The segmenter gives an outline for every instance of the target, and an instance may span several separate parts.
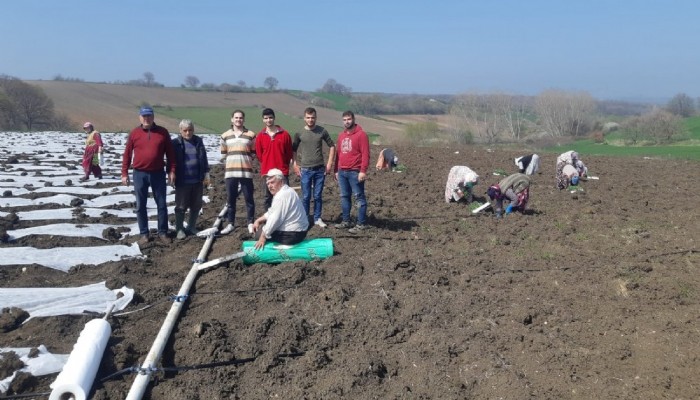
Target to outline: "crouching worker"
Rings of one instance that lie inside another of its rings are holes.
[[[383,170],[387,169],[393,172],[398,165],[398,157],[394,151],[390,148],[384,148],[380,153],[376,165],[376,170]]]
[[[175,215],[176,235],[177,239],[184,239],[188,234],[193,235],[197,233],[196,227],[197,219],[203,203],[203,187],[209,185],[209,168],[206,150],[202,138],[194,134],[194,123],[188,119],[184,119],[179,123],[180,135],[172,141],[176,159],[175,190]],[[186,209],[189,209],[189,216],[187,228],[183,228]]]
[[[519,172],[528,175],[533,175],[538,172],[540,165],[540,157],[536,154],[530,154],[525,156],[514,158],[515,164],[519,168]]]
[[[578,172],[579,177],[582,178],[588,177],[587,176],[588,169],[582,160],[577,152],[572,150],[573,151],[568,151],[558,156],[557,161],[557,171],[560,167],[560,164],[569,165],[573,166]]]
[[[497,218],[501,218],[503,211],[503,201],[508,199],[509,203],[505,210],[505,214],[509,214],[514,211],[524,212],[529,198],[529,189],[531,182],[530,177],[524,174],[517,173],[509,176],[500,181],[497,185],[490,186],[487,192],[488,196],[494,203],[493,207]]]
[[[453,166],[450,170],[446,184],[445,192],[444,196],[447,203],[452,202],[463,202],[469,204],[473,201],[473,186],[478,183],[479,177],[473,170],[466,166]]]
[[[265,176],[267,188],[273,196],[272,203],[269,209],[253,223],[253,230],[257,239],[254,247],[258,250],[262,249],[268,239],[281,244],[290,245],[299,243],[305,239],[309,226],[309,219],[301,201],[295,191],[287,185],[284,173],[276,167],[269,170]]]
[[[557,179],[557,188],[561,190],[566,189],[571,185],[575,186],[578,184],[580,177],[580,172],[573,165],[562,163],[558,163],[557,166],[556,181]]]

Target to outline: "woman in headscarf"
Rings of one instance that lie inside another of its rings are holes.
[[[530,177],[524,174],[517,173],[509,176],[501,180],[498,184],[490,186],[487,192],[490,199],[495,202],[493,207],[497,218],[501,217],[503,210],[503,201],[508,199],[509,203],[505,210],[505,214],[509,214],[513,211],[524,211],[529,200],[529,189],[531,182]]]
[[[447,180],[444,196],[446,202],[456,202],[463,201],[468,204],[472,202],[473,194],[473,186],[478,183],[479,177],[473,170],[466,166],[453,166],[450,171]]]
[[[83,182],[88,180],[91,172],[97,179],[102,179],[102,171],[100,165],[100,161],[103,150],[103,144],[100,133],[95,130],[93,124],[90,122],[84,122],[83,128],[87,135],[82,163],[84,174],[84,176],[79,180]]]

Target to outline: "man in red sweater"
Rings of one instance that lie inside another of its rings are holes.
[[[256,156],[260,163],[260,174],[264,177],[270,169],[276,168],[282,171],[284,175],[286,184],[288,185],[289,167],[293,157],[292,139],[288,132],[280,126],[275,124],[275,113],[271,108],[265,108],[262,113],[263,122],[265,127],[260,131],[256,137],[255,144]],[[273,198],[273,194],[267,189],[267,185],[263,185],[266,187],[265,206],[266,210],[270,208]]]
[[[168,173],[167,184],[175,183],[175,153],[168,130],[154,123],[154,115],[152,107],[141,107],[140,112],[140,120],[141,124],[130,132],[123,155],[121,174],[122,184],[129,186],[130,182],[128,174],[129,167],[133,165],[133,180],[136,197],[136,208],[137,218],[140,234],[139,245],[146,245],[150,240],[146,205],[150,186],[156,203],[158,218],[157,228],[159,240],[166,244],[171,243],[168,234],[168,219],[166,197],[166,170]],[[164,159],[164,155],[167,160],[167,169]]]
[[[365,181],[370,158],[370,152],[368,136],[360,126],[355,123],[355,117],[353,111],[346,111],[342,114],[344,129],[339,135],[336,143],[335,178],[340,187],[341,196],[342,222],[334,226],[339,229],[350,228],[349,233],[361,233],[366,227],[367,204],[365,194]],[[351,204],[351,195],[355,198],[358,208],[357,225],[353,226],[350,218]]]

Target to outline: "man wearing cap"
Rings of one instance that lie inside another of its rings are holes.
[[[102,171],[100,165],[102,157],[103,148],[103,144],[100,133],[95,130],[93,124],[90,122],[84,122],[83,128],[87,135],[85,145],[86,145],[82,161],[82,164],[84,175],[80,180],[82,182],[87,181],[91,172],[97,179],[102,179]]]
[[[166,197],[166,170],[168,174],[167,184],[173,184],[175,180],[175,171],[176,165],[174,148],[168,130],[154,123],[154,113],[152,107],[141,107],[140,112],[140,120],[141,124],[130,132],[123,155],[121,174],[122,184],[129,186],[130,182],[128,174],[129,167],[133,166],[133,180],[136,197],[136,210],[139,229],[141,237],[138,242],[142,246],[150,241],[146,205],[149,187],[151,188],[156,204],[158,217],[157,228],[159,241],[166,244],[171,243],[168,234],[168,219]]]
[[[262,249],[268,239],[281,244],[290,245],[299,243],[305,239],[309,226],[309,218],[296,192],[287,185],[284,173],[280,169],[272,168],[265,175],[267,188],[273,195],[272,203],[269,209],[253,223],[253,229],[258,240],[255,245],[255,249]]]

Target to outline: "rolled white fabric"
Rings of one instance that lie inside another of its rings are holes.
[[[51,385],[52,390],[49,400],[61,400],[71,398],[78,400],[83,400],[87,399],[111,333],[111,328],[108,322],[102,319],[94,319],[86,324],[77,341],[62,371]]]

